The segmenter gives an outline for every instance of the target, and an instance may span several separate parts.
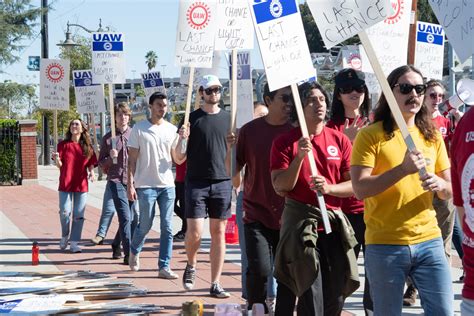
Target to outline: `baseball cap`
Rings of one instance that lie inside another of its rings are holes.
[[[204,89],[206,89],[213,86],[218,86],[222,87],[222,85],[220,82],[218,77],[214,75],[206,75],[202,77],[201,82],[201,87]]]
[[[355,70],[351,68],[346,68],[341,70],[336,74],[335,79],[335,84],[340,87],[343,86],[359,86],[365,84],[365,76],[363,72]]]

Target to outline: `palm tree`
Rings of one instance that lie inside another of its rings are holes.
[[[146,64],[148,68],[148,72],[154,68],[156,67],[157,61],[158,56],[157,56],[156,52],[152,51],[148,51],[145,56],[146,60]]]

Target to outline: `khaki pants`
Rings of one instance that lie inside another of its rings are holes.
[[[433,205],[436,212],[436,216],[438,221],[438,225],[441,231],[445,250],[445,253],[449,263],[451,263],[451,257],[452,239],[455,216],[455,207],[452,199],[446,200],[442,200],[438,198],[436,193],[433,200]]]

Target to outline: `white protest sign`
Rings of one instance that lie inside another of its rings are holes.
[[[215,0],[202,1],[188,0],[179,0],[179,12],[175,54],[175,65],[180,66],[208,68],[212,66],[212,61],[214,46],[216,23],[216,6],[217,4]]]
[[[144,90],[147,103],[148,103],[150,97],[153,93],[157,92],[161,92],[165,93],[166,90],[164,84],[163,80],[161,77],[161,73],[158,71],[155,72],[141,73],[142,80],[142,83]]]
[[[363,30],[386,18],[391,14],[388,10],[390,0],[350,0],[346,1],[334,0],[307,0],[308,5],[320,32],[325,45],[327,49],[332,47],[343,41],[356,35]]]
[[[253,49],[254,37],[254,30],[252,26],[252,22],[248,3],[244,0],[218,0],[217,5],[217,28],[215,42],[215,50],[247,49]]]
[[[411,9],[411,0],[391,0],[391,5],[393,12],[384,21],[367,29],[366,32],[373,46],[379,61],[386,76],[394,69],[400,66],[407,64],[408,45]]]
[[[126,79],[124,52],[124,37],[122,33],[98,32],[100,33],[93,33],[92,50],[92,63],[93,83],[105,84],[120,83],[124,83]]]
[[[443,75],[444,45],[444,31],[441,25],[417,21],[417,32],[416,39],[415,58],[414,65],[420,70],[426,78],[441,80]]]
[[[314,76],[314,70],[299,10],[298,4],[293,0],[276,0],[254,3],[250,0],[251,6],[251,11],[257,37],[270,91],[285,87]]]
[[[253,119],[253,89],[251,73],[250,56],[250,52],[246,51],[247,52],[237,52],[237,110],[236,127],[239,128],[245,124]],[[232,72],[232,60],[230,57],[229,71],[230,75]],[[228,76],[231,78],[231,75]]]
[[[40,104],[38,108],[52,110],[69,110],[69,86],[70,60],[41,59],[40,68]]]
[[[103,85],[99,84],[92,84],[92,70],[78,70],[73,72],[73,81],[75,89],[76,103],[78,113],[97,113],[106,112],[104,93]]]
[[[222,55],[219,51],[215,51],[213,55],[212,64],[212,68],[194,68],[194,75],[193,86],[198,87],[203,76],[206,75],[214,75],[219,77],[221,59],[221,55]],[[182,67],[180,77],[180,83],[185,85],[189,85],[189,79],[190,67]]]
[[[351,68],[357,70],[362,70],[362,61],[361,56],[359,52],[359,48],[356,46],[347,46],[346,49],[342,49],[342,62],[343,68]]]
[[[463,62],[474,54],[474,1],[470,0],[429,0],[430,5],[438,20],[443,26],[447,36],[461,62]]]

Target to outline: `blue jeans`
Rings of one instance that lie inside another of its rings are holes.
[[[111,190],[110,186],[106,185],[103,198],[102,210],[98,229],[96,235],[100,236],[104,238],[106,237],[109,228],[113,217],[115,212],[115,208]]]
[[[365,269],[370,283],[372,297],[374,305],[374,315],[401,315],[402,311],[403,295],[405,280],[410,276],[419,292],[425,315],[453,315],[453,302],[454,298],[450,268],[445,255],[443,241],[440,237],[414,245],[382,245],[374,244],[366,245]]]
[[[130,247],[130,251],[135,255],[140,253],[144,245],[146,237],[152,226],[155,215],[155,202],[158,202],[160,213],[160,240],[158,265],[159,269],[169,267],[172,254],[173,239],[172,230],[172,224],[173,208],[175,197],[175,187],[166,187],[164,188],[137,188],[138,201],[140,213],[138,226],[135,230]]]
[[[81,240],[81,237],[84,220],[84,216],[87,196],[87,192],[67,192],[59,191],[59,209],[60,219],[62,231],[62,237],[69,237],[69,241],[75,241],[77,242]],[[73,217],[72,222],[72,228],[70,228],[70,220],[71,212]]]

